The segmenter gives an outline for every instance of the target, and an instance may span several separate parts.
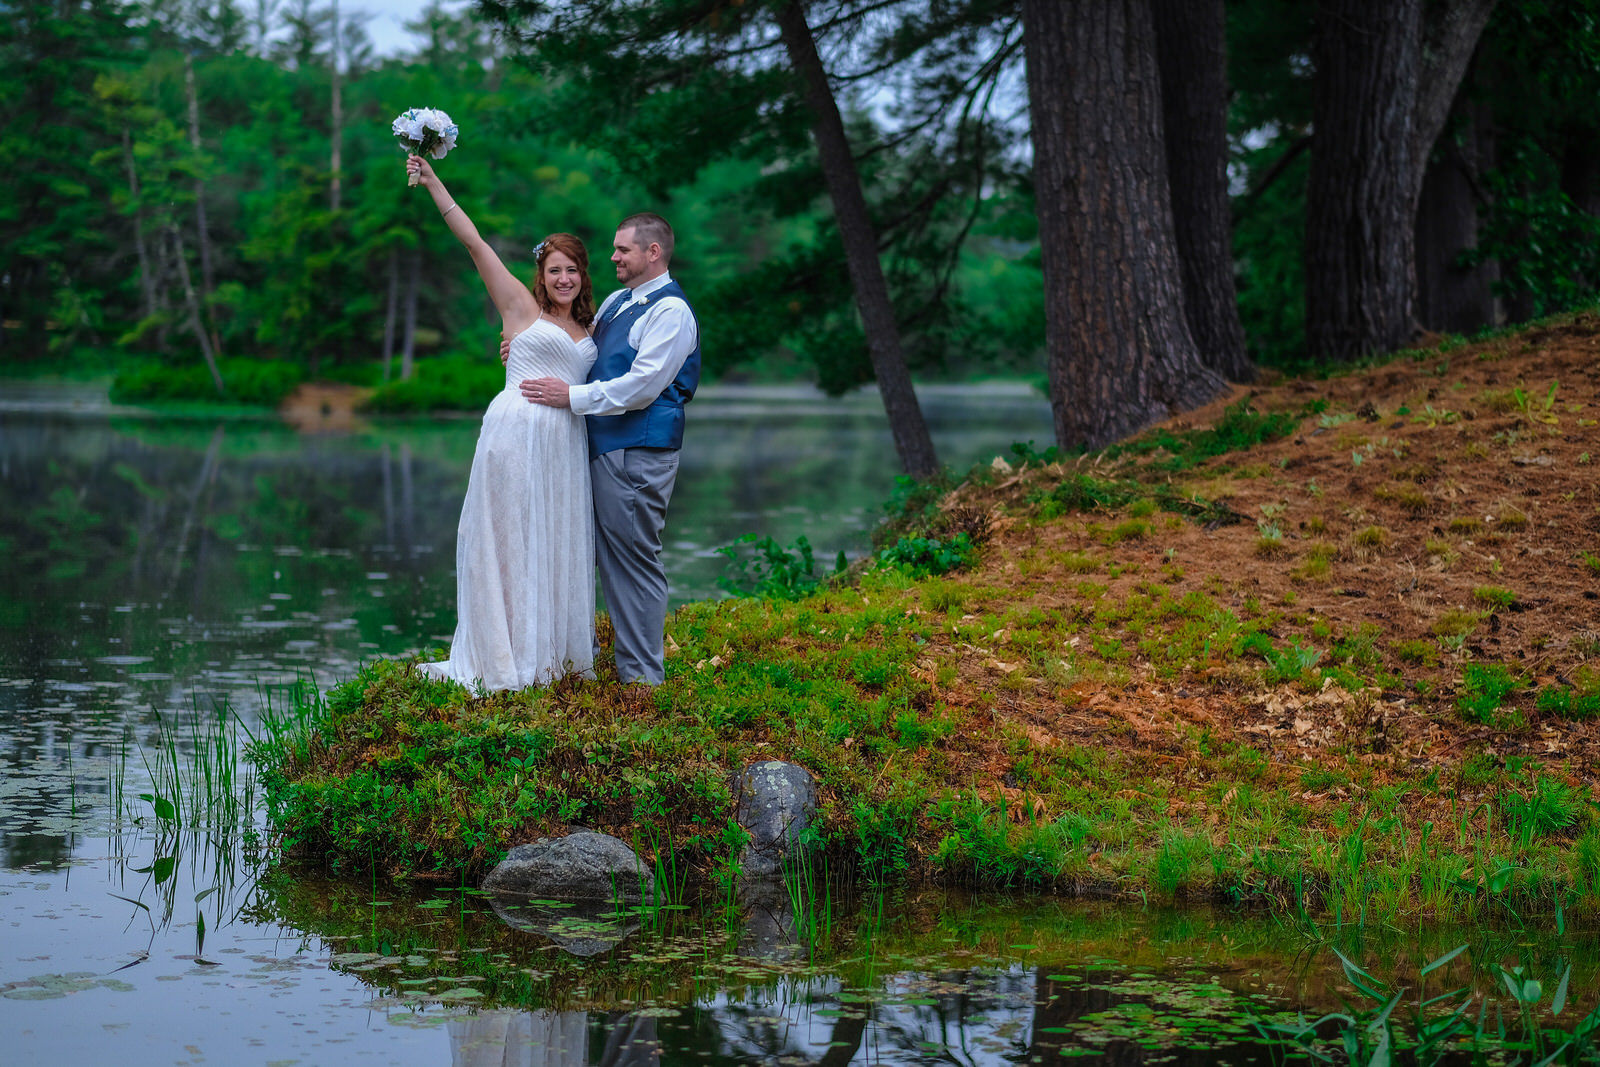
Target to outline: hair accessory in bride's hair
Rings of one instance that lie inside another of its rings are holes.
[[[535,259],[538,260],[544,251],[548,243],[547,241],[542,241],[533,248],[532,253]]]

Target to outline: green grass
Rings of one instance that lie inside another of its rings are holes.
[[[1229,406],[1215,425],[1202,430],[1176,431],[1162,428],[1106,450],[1105,457],[1138,456],[1147,457],[1152,469],[1167,471],[1187,470],[1209,459],[1229,453],[1248,449],[1258,444],[1288,436],[1298,427],[1301,416],[1288,412],[1260,412],[1245,400]]]
[[[1517,603],[1517,596],[1512,590],[1495,586],[1478,586],[1473,589],[1473,595],[1475,599],[1485,604],[1492,610],[1506,610],[1511,608]]]
[[[1491,725],[1502,722],[1501,710],[1507,697],[1522,689],[1522,683],[1502,664],[1474,664],[1464,667],[1461,685],[1461,694],[1457,702],[1457,709],[1470,721]]]

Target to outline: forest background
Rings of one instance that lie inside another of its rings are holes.
[[[908,472],[936,470],[908,380],[1027,376],[1051,394],[1061,446],[1098,445],[1216,395],[1221,382],[1389,351],[1426,330],[1465,333],[1590,301],[1600,280],[1600,0],[1098,0],[764,0],[484,0],[467,12],[425,11],[414,53],[375,58],[357,9],[336,2],[23,0],[0,4],[0,156],[0,376],[116,374],[115,398],[273,404],[306,379],[376,386],[375,410],[478,409],[500,385],[498,321],[464,256],[423,197],[406,187],[389,120],[407,106],[439,106],[461,125],[461,144],[438,168],[486,236],[519,275],[531,269],[531,246],[554,228],[588,241],[601,285],[614,221],[640,208],[667,214],[682,235],[673,269],[696,301],[712,379],[811,380],[832,394],[878,380]]]

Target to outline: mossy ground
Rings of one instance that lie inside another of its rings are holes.
[[[1600,749],[1600,447],[1600,318],[1589,312],[1473,343],[1452,340],[1349,373],[1260,384],[1100,454],[1058,462],[1025,449],[956,483],[901,495],[889,530],[940,538],[964,531],[981,544],[973,566],[932,578],[880,564],[800,600],[742,599],[686,605],[669,620],[668,681],[653,691],[571,678],[547,690],[479,695],[422,679],[408,663],[375,663],[257,750],[285,841],[342,863],[470,877],[512,844],[577,823],[627,838],[671,875],[725,875],[741,836],[731,824],[730,776],[758,758],[793,759],[817,776],[824,800],[818,837],[833,860],[871,878],[926,878],[1122,895],[1251,899],[1348,915],[1460,914],[1531,908],[1600,913],[1600,825],[1593,793]]]

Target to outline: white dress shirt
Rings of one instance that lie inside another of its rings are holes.
[[[698,340],[698,325],[688,303],[675,295],[653,300],[649,296],[672,281],[669,273],[612,294],[601,304],[596,320],[617,304],[619,314],[628,304],[645,302],[648,309],[633,322],[628,334],[629,345],[638,352],[629,370],[617,378],[570,386],[571,410],[580,415],[608,416],[645,408],[655,401],[679,373]]]

